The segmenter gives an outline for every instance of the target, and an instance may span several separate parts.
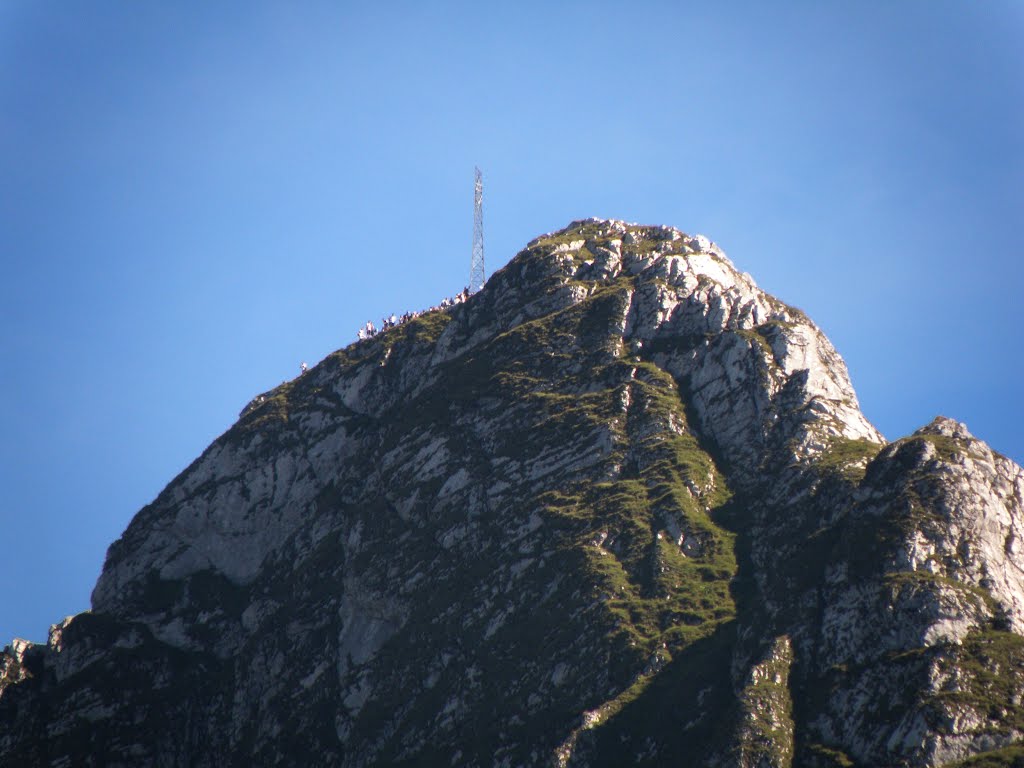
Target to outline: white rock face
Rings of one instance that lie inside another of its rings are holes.
[[[862,415],[843,360],[822,333],[806,316],[759,290],[750,275],[738,272],[722,251],[703,236],[688,237],[669,227],[646,228],[644,234],[654,240],[654,247],[642,255],[629,254],[584,261],[572,271],[573,278],[611,280],[624,275],[636,275],[622,340],[647,346],[679,339],[705,339],[683,354],[675,344],[670,351],[654,355],[655,360],[680,379],[688,379],[701,427],[732,461],[756,463],[775,429],[791,430],[796,457],[807,460],[839,438],[884,443],[884,438]],[[621,250],[621,239],[571,240],[570,252],[610,253],[609,242]],[[611,221],[602,223],[613,236],[627,224]],[[779,402],[785,389],[785,403]]]
[[[318,490],[316,463],[341,460],[346,452],[334,428],[303,430],[313,440],[312,449],[297,455],[275,455],[269,462],[260,458],[259,445],[215,443],[191,469],[163,493],[150,509],[150,515],[158,520],[138,536],[129,528],[123,559],[110,559],[92,595],[95,611],[113,610],[127,584],[154,570],[162,580],[174,580],[209,568],[243,584],[253,579],[266,555],[314,514],[313,500]]]
[[[1000,603],[1013,630],[1024,635],[1024,556],[1017,542],[1024,536],[1024,521],[1021,517],[1021,501],[1024,497],[1024,473],[1015,463],[995,453],[984,443],[974,438],[963,424],[949,419],[940,419],[916,434],[953,438],[966,449],[946,456],[932,443],[926,443],[922,461],[933,461],[936,465],[930,476],[935,509],[941,515],[939,527],[925,529],[904,545],[902,564],[909,570],[930,570],[962,583],[984,588]]]
[[[817,503],[793,496],[788,510],[809,504],[822,515],[806,521],[823,541],[830,523],[835,526],[835,551],[823,564],[821,582],[810,572],[763,582],[764,594],[801,594],[805,613],[783,619],[833,689],[825,705],[818,710],[809,726],[821,743],[843,744],[845,752],[865,765],[941,765],[1014,742],[1020,735],[1012,714],[1024,690],[1024,681],[1010,675],[1000,709],[993,710],[991,686],[978,668],[1005,675],[1024,658],[1024,647],[1005,632],[1024,634],[1021,612],[1024,561],[1012,546],[1024,518],[1022,469],[973,438],[962,424],[941,418],[909,437],[882,449],[851,497],[833,499],[820,489]],[[779,522],[766,518],[787,510],[785,496],[777,493],[755,535],[754,557],[766,574],[791,557],[778,531]],[[770,612],[793,611],[792,602],[776,598],[764,602]],[[798,538],[799,512],[793,513],[789,538]],[[888,722],[878,713],[896,708],[903,716]],[[994,721],[993,711],[1002,711],[1007,719]]]

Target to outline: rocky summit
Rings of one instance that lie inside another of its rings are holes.
[[[110,548],[88,611],[52,626],[46,645],[15,641],[0,655],[0,766],[757,766],[1008,766],[1024,762],[1024,474],[954,421],[942,418],[891,444],[861,414],[843,360],[806,315],[763,292],[709,240],[670,228],[588,219],[533,241],[475,295],[406,320],[336,352],[301,376],[253,400],[236,423],[136,516]]]

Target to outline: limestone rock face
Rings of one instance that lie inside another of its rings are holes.
[[[984,754],[1011,761],[1024,734],[1024,474],[953,421],[942,419],[889,445],[861,414],[842,359],[807,316],[764,293],[709,240],[673,229],[590,219],[534,240],[469,301],[426,314],[336,352],[302,376],[252,401],[233,426],[135,518],[111,548],[93,595],[93,610],[55,625],[46,646],[16,641],[0,655],[0,765],[545,765],[938,766]]]

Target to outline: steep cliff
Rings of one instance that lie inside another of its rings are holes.
[[[110,550],[89,611],[54,626],[46,646],[16,642],[0,656],[0,765],[550,765],[935,766],[988,754],[964,765],[1010,765],[1024,736],[1024,473],[952,421],[941,419],[889,445],[861,414],[842,359],[807,316],[762,292],[709,241],[670,229],[587,219],[532,242],[467,302],[420,316],[333,354],[306,374],[254,400],[232,427],[136,517]]]

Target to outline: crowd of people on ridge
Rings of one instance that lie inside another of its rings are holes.
[[[357,335],[360,341],[371,338],[379,333],[409,321],[429,312],[439,310],[446,310],[458,304],[465,302],[470,296],[470,288],[466,287],[452,298],[444,298],[439,305],[433,306],[426,310],[407,312],[399,316],[393,314],[382,319],[380,328],[375,327],[370,320],[358,330]]]

